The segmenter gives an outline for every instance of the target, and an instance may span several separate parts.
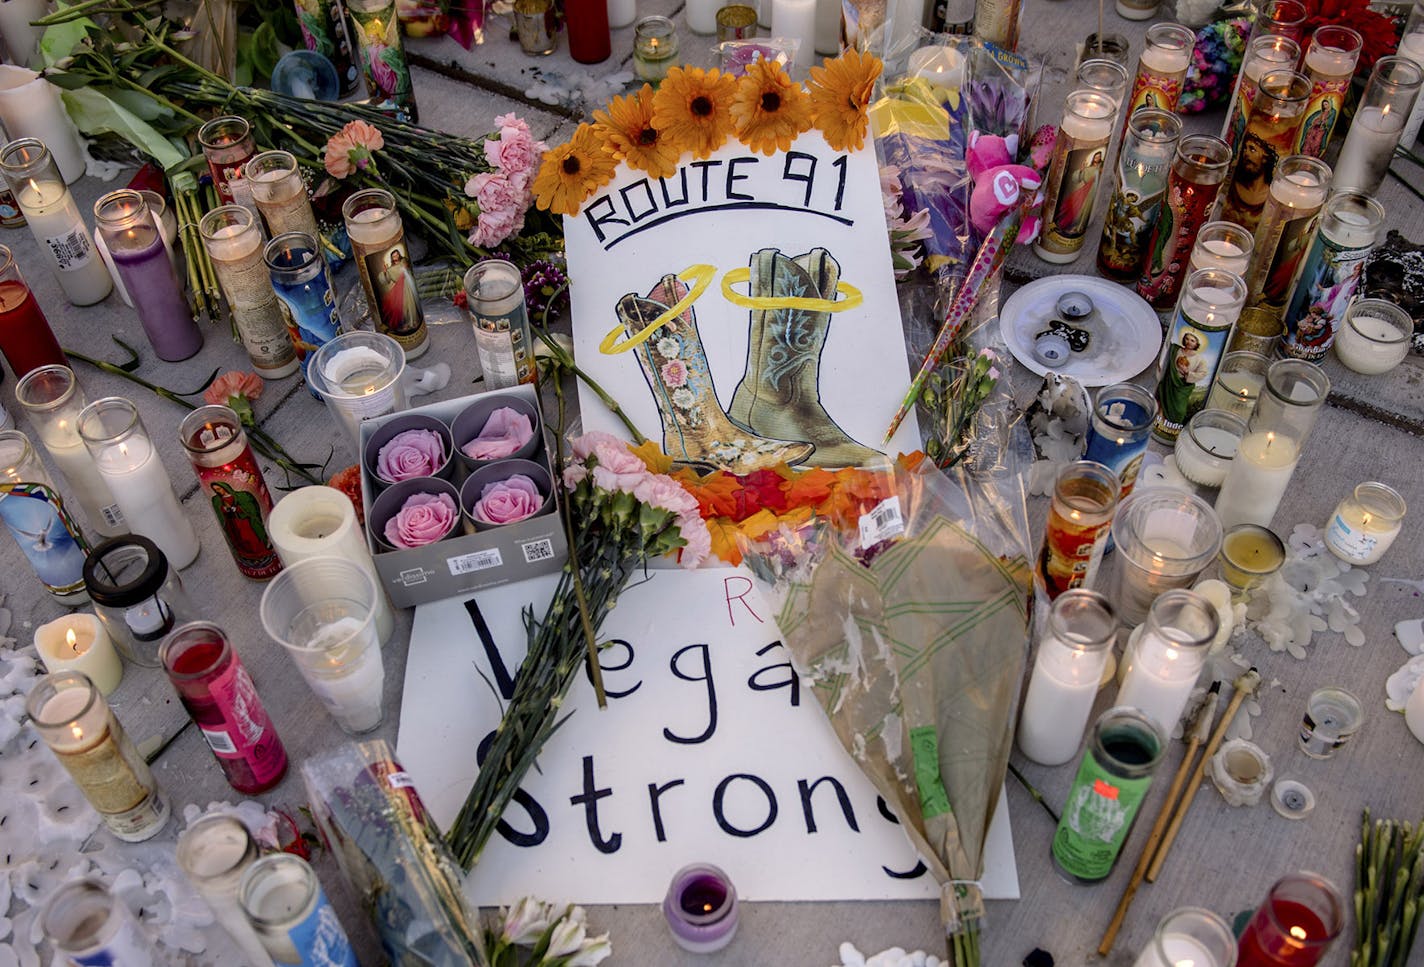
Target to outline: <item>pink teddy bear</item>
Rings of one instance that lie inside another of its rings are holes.
[[[1037,192],[1043,180],[1034,167],[1014,163],[1017,137],[1006,138],[973,132],[969,137],[966,155],[967,168],[973,183],[969,206],[970,221],[979,232],[988,233],[1010,211],[1023,200],[1023,192]],[[1035,214],[1026,214],[1017,238],[1019,244],[1028,244],[1038,235],[1040,218]],[[1035,164],[1046,164],[1052,146],[1042,144],[1042,138],[1035,136],[1031,157]]]

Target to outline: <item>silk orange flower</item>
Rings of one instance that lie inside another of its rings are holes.
[[[812,111],[810,98],[776,61],[766,59],[752,63],[739,81],[730,106],[731,116],[736,136],[752,150],[768,155],[787,150],[797,135],[811,127]]]
[[[590,124],[581,124],[568,143],[546,151],[539,171],[532,186],[538,208],[562,215],[576,215],[584,201],[595,191],[611,179],[617,163],[604,149],[599,135]]]
[[[640,90],[631,95],[615,97],[611,100],[606,111],[598,111],[594,113],[596,131],[611,148],[614,158],[625,160],[630,167],[647,172],[652,177],[665,178],[675,173],[682,149],[657,128],[653,119],[654,94],[651,85],[645,83]]]
[[[691,151],[697,159],[704,159],[723,144],[732,130],[730,103],[737,88],[737,79],[714,69],[676,67],[671,69],[653,97],[653,125],[680,151]]]
[[[810,70],[809,95],[814,124],[822,133],[830,147],[837,151],[858,150],[863,147],[868,127],[868,108],[875,83],[884,67],[878,58],[849,48],[840,56]]]

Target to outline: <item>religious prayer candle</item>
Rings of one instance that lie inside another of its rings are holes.
[[[123,398],[109,397],[94,401],[84,408],[78,418],[79,433],[132,532],[148,537],[163,551],[171,565],[179,569],[189,566],[197,557],[200,547],[196,532],[175,495],[171,480],[133,403]]]
[[[238,791],[252,796],[275,786],[285,774],[288,762],[286,753],[251,678],[224,632],[214,624],[197,620],[177,627],[162,644],[158,655],[183,704],[217,760],[229,784]]]
[[[1108,600],[1094,591],[1075,589],[1062,593],[1052,604],[1045,633],[1040,637],[1016,736],[1020,751],[1033,762],[1052,766],[1065,764],[1076,755],[1093,706],[1117,629],[1117,615]]]
[[[1149,945],[1142,950],[1132,967],[1232,967],[1236,959],[1236,939],[1229,926],[1219,915],[1206,909],[1186,907],[1173,910],[1160,922]]]
[[[772,0],[772,17],[771,36],[778,38],[796,39],[800,42],[795,55],[794,65],[799,77],[816,63],[815,46],[815,28],[816,0]],[[635,68],[637,59],[637,49],[635,45]]]
[[[312,356],[307,376],[310,385],[342,428],[355,453],[361,453],[360,424],[366,420],[405,409],[409,402],[401,378],[406,366],[406,357],[395,339],[380,333],[354,331],[341,334],[325,344]]]
[[[1120,489],[1117,473],[1102,464],[1084,461],[1064,465],[1058,474],[1050,506],[1042,551],[1039,556],[1039,572],[1051,600],[1069,589],[1091,584],[1104,552],[1113,515],[1119,499]]]
[[[1351,494],[1340,501],[1332,515],[1325,534],[1326,547],[1340,559],[1357,566],[1375,563],[1387,552],[1399,535],[1407,508],[1404,499],[1396,490],[1381,482],[1367,481],[1356,486]]]
[[[79,528],[68,512],[59,491],[55,487],[26,436],[17,430],[2,430],[0,434],[0,517],[31,565],[36,576],[49,592],[66,605],[76,605],[84,599],[82,571],[88,546]]]
[[[263,249],[263,258],[269,274],[270,284],[285,318],[289,337],[310,387],[311,381],[307,373],[312,355],[324,344],[336,337],[340,327],[336,296],[324,255],[316,238],[304,233],[290,233],[273,238]],[[319,395],[313,386],[312,395]]]
[[[1302,155],[1292,155],[1279,162],[1262,215],[1255,230],[1255,252],[1251,271],[1247,276],[1249,304],[1254,308],[1265,309],[1283,317],[1316,236],[1319,223],[1318,216],[1329,192],[1331,177],[1331,168],[1319,160]]]
[[[1149,610],[1146,624],[1130,653],[1126,655],[1123,682],[1114,704],[1136,708],[1152,718],[1170,734],[1175,728],[1189,699],[1218,628],[1218,617],[1214,606],[1199,593],[1188,590],[1173,590],[1158,596]]]
[[[64,479],[66,494],[82,509],[91,529],[105,537],[128,532],[123,515],[78,433],[78,417],[88,401],[73,372],[67,365],[47,365],[31,371],[15,387],[16,398],[29,417],[42,444]]]
[[[1104,465],[1117,474],[1120,484],[1119,499],[1125,498],[1133,490],[1156,416],[1157,404],[1152,394],[1138,384],[1123,382],[1099,390],[1090,421],[1084,456],[1086,460]]]
[[[1238,524],[1227,531],[1224,537],[1220,554],[1222,579],[1236,591],[1245,591],[1257,586],[1283,566],[1286,558],[1286,548],[1280,537],[1266,527],[1253,524]]]
[[[274,150],[260,153],[252,157],[245,166],[245,176],[254,200],[266,224],[269,238],[290,232],[303,232],[314,237],[319,237],[319,230],[297,160],[289,151]]]
[[[362,75],[373,106],[407,123],[419,124],[419,115],[394,0],[346,0],[346,5],[355,32]]]
[[[1424,71],[1424,7],[1415,2],[1409,11],[1398,46],[1397,55],[1408,58]],[[1424,97],[1416,99],[1401,136],[1401,143],[1407,147],[1412,148],[1417,140],[1421,124],[1424,123]]]
[[[428,348],[429,339],[400,213],[393,195],[382,189],[365,189],[350,196],[343,205],[343,214],[362,282],[379,332],[389,335],[400,344],[408,360],[418,358]]]
[[[270,272],[263,256],[265,241],[259,219],[248,209],[235,204],[213,209],[201,219],[199,228],[207,254],[221,286],[239,336],[256,372],[265,379],[279,379],[290,375],[300,367],[292,337],[278,302]]]
[[[1170,312],[1177,302],[1183,281],[1188,275],[1189,256],[1198,234],[1215,205],[1230,162],[1230,151],[1220,138],[1207,135],[1196,135],[1180,138],[1169,176],[1162,210],[1151,233],[1143,272],[1136,285],[1136,292],[1158,312]]]
[[[1216,269],[1201,269],[1187,279],[1163,350],[1156,393],[1159,411],[1152,436],[1160,442],[1170,445],[1193,414],[1204,408],[1222,358],[1230,331],[1240,313],[1246,297],[1246,286],[1239,276]]]
[[[1226,114],[1226,120],[1221,136],[1233,150],[1245,131],[1257,93],[1259,80],[1267,72],[1284,69],[1295,69],[1301,58],[1301,48],[1295,39],[1283,35],[1266,34],[1252,38],[1248,44],[1238,76],[1236,94]]]
[[[1179,23],[1157,23],[1148,28],[1143,52],[1140,57],[1130,93],[1123,113],[1124,119],[1123,130],[1138,110],[1150,108],[1170,112],[1176,110],[1186,72],[1190,64],[1195,40],[1195,32]]]
[[[271,967],[272,961],[245,915],[238,900],[238,891],[243,874],[259,857],[258,847],[243,822],[233,814],[210,812],[194,820],[178,837],[176,858],[191,884],[211,908],[219,924],[235,942],[251,967]]]
[[[43,144],[52,155],[60,175],[66,184],[72,184],[85,175],[87,156],[82,146],[75,126],[68,116],[61,95],[60,88],[29,68],[0,64],[0,123],[11,139],[29,139]]]
[[[974,36],[1008,51],[1016,51],[1020,35],[1022,0],[976,0],[973,27]],[[906,29],[906,33],[913,34],[914,29],[923,26],[921,21],[913,21]],[[902,4],[901,7],[913,7],[913,4]]]
[[[267,520],[273,505],[265,480],[237,414],[226,406],[208,405],[193,410],[179,425],[179,434],[200,485],[199,498],[210,503],[239,571],[245,576],[257,580],[269,580],[281,570],[282,565],[268,533]]]
[[[1302,70],[1311,80],[1311,90],[1297,138],[1295,152],[1318,158],[1326,152],[1362,49],[1363,39],[1358,32],[1347,26],[1331,24],[1319,27],[1313,33],[1302,64]]]
[[[353,57],[353,43],[348,28],[348,23],[343,4],[334,1],[311,3],[294,0],[294,6],[306,49],[322,55],[331,62],[339,79],[342,100],[355,93],[360,82],[360,75]]]
[[[1350,370],[1367,375],[1377,375],[1390,371],[1403,361],[1408,353],[1413,334],[1413,321],[1410,315],[1398,306],[1384,299],[1357,299],[1350,305],[1334,344],[1335,357]]]
[[[738,893],[725,872],[712,864],[691,864],[675,873],[663,902],[662,910],[674,940],[681,949],[698,954],[714,953],[726,947],[736,935],[739,919]]]
[[[506,260],[487,259],[473,265],[465,274],[466,309],[471,319],[481,369],[487,389],[501,389],[535,381],[537,370],[522,280],[518,267]]]
[[[1334,167],[1336,189],[1354,189],[1367,193],[1377,192],[1384,180],[1404,130],[1404,125],[1424,82],[1424,72],[1407,57],[1385,57],[1376,62]]]
[[[322,965],[326,967],[358,967],[358,962],[338,917],[325,895],[316,874],[304,859],[289,853],[276,853],[261,858],[248,867],[241,879],[238,893],[239,903],[261,942],[275,962],[282,965]]]
[[[116,689],[122,677],[122,664],[110,638],[100,620],[93,614],[74,613],[54,620],[35,628],[34,643],[39,657],[47,672],[72,671],[81,672],[88,676],[102,695],[108,696]]]
[[[113,288],[107,269],[98,255],[72,195],[62,179],[47,146],[35,139],[22,139],[8,143],[0,152],[0,170],[14,195],[34,238],[46,255],[51,269],[69,301],[76,306],[91,305],[104,299]]]
[[[1040,237],[1034,244],[1034,252],[1046,261],[1064,264],[1075,260],[1085,240],[1097,194],[1098,182],[1105,163],[1107,149],[1119,105],[1101,92],[1080,90],[1069,93],[1045,182],[1044,223]]]
[[[1227,411],[1207,408],[1194,415],[1176,441],[1174,455],[1176,467],[1190,482],[1202,487],[1217,488],[1224,481],[1245,432],[1245,422],[1241,417]]]
[[[1206,409],[1216,409],[1234,414],[1243,420],[1249,417],[1261,392],[1271,360],[1262,354],[1246,351],[1227,352],[1221,364],[1206,403]]]
[[[1385,220],[1385,210],[1375,199],[1361,192],[1341,189],[1337,186],[1328,199],[1320,215],[1319,226],[1315,239],[1298,277],[1285,317],[1285,330],[1280,343],[1280,354],[1319,362],[1335,340],[1343,317],[1355,296],[1365,259],[1378,243]]]
[[[1282,877],[1270,889],[1265,900],[1252,916],[1239,940],[1236,965],[1240,967],[1314,967],[1322,962],[1327,952],[1343,930],[1346,916],[1346,904],[1338,889],[1328,880],[1315,873],[1299,872]]]
[[[97,226],[105,241],[116,270],[131,298],[149,342],[161,360],[173,362],[190,358],[202,348],[203,339],[184,294],[184,288],[170,259],[161,233],[142,195],[133,190],[121,189],[104,195],[95,203],[94,210]]]
[[[1237,224],[1224,221],[1214,221],[1204,224],[1198,233],[1190,258],[1188,274],[1202,268],[1214,268],[1231,272],[1244,278],[1249,268],[1254,250],[1254,235]]]
[[[181,579],[168,565],[167,558],[152,541],[139,535],[126,534],[102,542],[94,547],[85,563],[84,581],[98,617],[127,661],[145,667],[161,667],[158,652],[159,645],[173,628],[193,618],[197,613],[183,590]]]
[[[634,71],[639,80],[658,86],[670,68],[678,64],[679,44],[675,25],[668,17],[651,16],[640,19],[635,27],[633,54]],[[786,4],[795,8],[792,13],[805,13],[806,38],[798,50],[804,51],[809,64],[815,57],[810,42],[810,24],[814,14],[814,0],[776,0],[778,11]],[[782,14],[784,20],[792,14]],[[803,25],[792,23],[798,28]],[[794,36],[789,34],[776,36]]]
[[[1311,90],[1311,81],[1305,74],[1289,69],[1267,71],[1260,77],[1248,121],[1238,142],[1234,145],[1231,169],[1222,192],[1219,219],[1234,222],[1254,232],[1264,210],[1272,182],[1282,160],[1293,153]]]
[[[151,838],[161,831],[168,818],[169,805],[156,784],[147,765],[92,682],[81,672],[65,671],[47,675],[34,685],[25,702],[31,725],[63,766],[113,835],[124,842],[139,842]]]
[[[128,909],[124,900],[114,895],[98,877],[83,877],[66,881],[44,902],[39,915],[39,928],[55,949],[55,964],[106,964],[123,967],[156,963],[155,953],[143,930]]]
[[[242,183],[247,162],[257,153],[249,122],[239,116],[221,116],[210,120],[199,129],[198,138],[221,204],[237,204],[251,209],[255,206],[249,186]]]
[[[1148,253],[1147,245],[1162,209],[1171,165],[1181,133],[1182,121],[1175,113],[1154,108],[1139,108],[1128,121],[1119,152],[1114,184],[1107,210],[1097,256],[1099,273],[1118,282],[1133,283],[1139,278]]]
[[[33,294],[20,272],[10,249],[0,244],[0,349],[16,378],[22,378],[33,369],[51,364],[66,365],[67,360]]]

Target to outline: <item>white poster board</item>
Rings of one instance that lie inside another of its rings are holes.
[[[508,904],[529,893],[561,903],[659,903],[676,869],[701,860],[724,867],[746,900],[931,899],[939,894],[902,832],[835,737],[814,696],[796,681],[768,610],[744,570],[655,571],[649,580],[626,591],[602,631],[618,643],[601,655],[609,706],[600,712],[586,677],[576,684],[564,709],[573,715],[553,736],[505,817],[510,835],[494,834],[466,885],[468,896],[479,905]],[[474,779],[476,750],[501,718],[494,689],[507,693],[526,646],[518,611],[529,603],[541,615],[556,580],[550,577],[418,607],[407,662],[398,747],[399,757],[440,826],[448,829]],[[984,890],[988,898],[1017,898],[1019,892],[1004,796],[989,835]]]

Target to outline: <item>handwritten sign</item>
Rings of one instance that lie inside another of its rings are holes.
[[[600,657],[610,706],[600,712],[587,681],[578,682],[565,708],[573,715],[554,735],[467,882],[467,894],[479,905],[509,904],[525,894],[578,903],[660,902],[673,873],[688,862],[713,861],[727,870],[742,896],[754,900],[929,899],[939,896],[894,818],[837,742],[821,709],[795,676],[768,611],[745,571],[659,571],[623,595],[603,631],[613,643]],[[418,607],[408,661],[397,751],[441,827],[452,822],[474,778],[478,750],[496,725],[526,645],[518,610],[530,602],[540,614],[553,589],[552,577]],[[989,838],[985,888],[991,898],[1016,898],[1019,892],[1003,796]]]

